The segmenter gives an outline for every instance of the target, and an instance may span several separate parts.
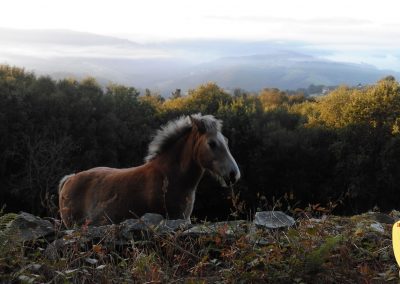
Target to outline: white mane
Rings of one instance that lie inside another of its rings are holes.
[[[152,160],[159,154],[164,151],[174,142],[184,134],[189,132],[192,128],[192,120],[197,122],[201,124],[204,128],[206,132],[220,132],[222,127],[222,121],[217,119],[211,115],[206,115],[202,116],[200,113],[187,116],[181,116],[180,118],[170,121],[159,129],[156,133],[152,141],[149,145],[148,149],[148,153],[145,158],[145,162],[148,162]]]

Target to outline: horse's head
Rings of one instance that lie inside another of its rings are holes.
[[[222,186],[231,186],[239,180],[240,176],[240,172],[237,164],[230,152],[227,139],[221,132],[221,122],[210,115],[203,116],[199,115],[192,115],[190,117],[193,128],[193,131],[198,132],[198,138],[195,145],[195,158],[200,166],[209,172],[218,179]]]

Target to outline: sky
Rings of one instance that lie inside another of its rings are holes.
[[[400,7],[400,0],[368,0],[362,1],[340,0],[330,1],[314,0],[281,0],[277,1],[261,0],[203,0],[199,1],[185,0],[147,0],[143,1],[125,0],[108,1],[104,0],[35,0],[6,0],[1,3],[0,27],[20,29],[63,29],[121,37],[137,42],[157,42],[187,39],[227,39],[259,41],[267,40],[282,41],[302,41],[310,44],[310,48],[335,50],[328,57],[335,60],[365,62],[376,65],[381,68],[392,68],[400,71],[400,18],[398,14]]]
[[[373,40],[382,41],[388,44],[398,44],[400,40],[400,18],[398,14],[400,2],[396,0],[364,1],[337,0],[333,1],[309,0],[281,0],[277,1],[259,0],[203,0],[199,1],[183,0],[148,0],[144,1],[122,0],[107,1],[103,0],[56,0],[14,0],[2,2],[2,14],[0,18],[0,26],[14,28],[49,29],[65,29],[111,35],[125,35],[133,39],[149,41],[188,38],[220,38],[251,39],[296,39],[326,43],[345,43],[358,45],[366,42],[373,43]]]

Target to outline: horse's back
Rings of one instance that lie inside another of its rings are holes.
[[[136,203],[136,206],[145,205],[151,194],[147,189],[146,183],[155,182],[149,175],[152,170],[146,164],[141,166],[133,168],[119,169],[104,167],[99,167],[80,172],[69,177],[65,182],[61,190],[59,199],[62,218],[67,220],[66,225],[71,226],[73,222],[82,223],[86,219],[90,219],[94,223],[102,223],[98,219],[104,217],[105,211],[110,219],[116,222],[124,218],[129,211],[132,202]]]
[[[62,182],[63,182],[62,188],[60,188],[60,193],[72,199],[77,195],[85,194],[86,191],[96,189],[92,187],[99,184],[105,179],[109,176],[118,171],[118,169],[103,167],[98,167],[79,172],[75,174],[67,176],[63,178]]]

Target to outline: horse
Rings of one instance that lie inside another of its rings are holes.
[[[157,131],[148,147],[148,153],[143,164],[136,167],[120,169],[104,167],[98,167],[63,177],[59,184],[59,204],[61,219],[67,228],[77,224],[105,225],[119,223],[130,218],[137,218],[146,213],[157,213],[169,219],[185,219],[189,221],[192,213],[195,200],[196,189],[205,171],[210,173],[225,187],[231,186],[238,181],[241,175],[238,166],[229,149],[227,139],[221,132],[222,122],[211,115],[202,115],[198,113],[171,120]]]

